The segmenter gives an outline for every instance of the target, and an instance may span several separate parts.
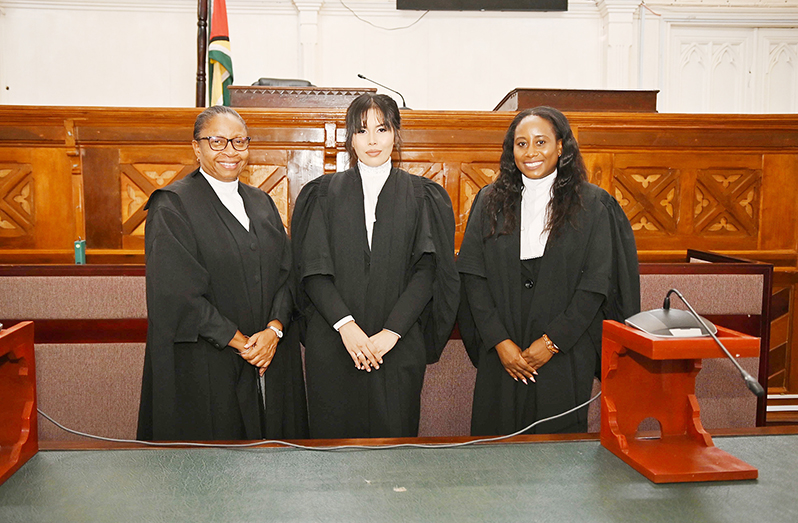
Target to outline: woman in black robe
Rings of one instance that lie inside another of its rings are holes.
[[[306,437],[307,427],[305,400],[298,332],[288,328],[293,308],[290,246],[281,218],[272,199],[265,192],[237,181],[249,157],[247,126],[241,117],[231,108],[216,106],[203,111],[195,122],[193,147],[200,165],[197,171],[150,195],[145,233],[146,283],[148,314],[148,330],[137,438],[145,440],[222,440]]]
[[[399,144],[400,115],[396,104],[389,96],[368,94],[358,97],[348,108],[346,119],[347,134],[346,145],[352,166],[349,170],[318,178],[305,186],[298,197],[292,221],[292,241],[299,283],[298,298],[305,322],[306,370],[310,434],[314,438],[388,437],[415,436],[418,431],[421,392],[426,364],[437,360],[454,324],[459,296],[459,281],[454,262],[454,218],[449,196],[440,185],[391,166],[391,154]]]
[[[604,190],[587,182],[586,169],[567,118],[554,108],[540,107],[520,112],[509,127],[504,140],[499,177],[479,192],[473,203],[457,263],[464,289],[459,320],[461,334],[477,371],[471,429],[474,435],[512,434],[538,420],[564,412],[588,400],[600,356],[602,321],[608,318],[622,320],[639,310],[639,282],[637,256],[631,227],[619,204]],[[587,430],[587,407],[567,416],[538,424],[531,433],[582,432]]]

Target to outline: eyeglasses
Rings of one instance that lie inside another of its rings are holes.
[[[231,143],[234,149],[238,151],[244,151],[248,149],[251,137],[241,138],[235,138],[229,139],[224,137],[212,136],[207,137],[202,137],[197,140],[208,140],[208,143],[211,150],[218,151],[222,151],[227,148],[228,143]]]

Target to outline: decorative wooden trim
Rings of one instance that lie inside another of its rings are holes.
[[[765,274],[766,267],[772,267],[766,264],[740,263],[722,263],[718,264],[710,263],[686,263],[640,263],[640,274],[739,274]]]
[[[119,343],[145,343],[147,335],[147,318],[131,318],[124,319],[34,319],[34,340],[35,344],[68,344]],[[23,320],[6,320],[0,319],[5,328],[21,322]]]
[[[127,276],[145,276],[145,265],[0,265],[0,277],[9,276]]]

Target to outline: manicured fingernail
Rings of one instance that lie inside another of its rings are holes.
[[[528,385],[528,383],[526,379],[524,378],[522,378],[523,383],[526,385]]]

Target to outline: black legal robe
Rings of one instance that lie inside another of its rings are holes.
[[[457,263],[464,285],[463,299],[458,317],[460,331],[469,354],[477,369],[471,430],[474,435],[508,434],[524,428],[534,421],[561,413],[589,399],[594,375],[600,359],[602,323],[604,319],[622,320],[639,311],[640,304],[637,254],[630,224],[616,200],[597,186],[586,183],[581,185],[582,207],[576,215],[575,226],[568,223],[559,234],[549,236],[535,282],[530,283],[523,277],[519,226],[511,234],[490,236],[489,218],[484,212],[484,196],[491,186],[482,189],[474,200]],[[561,350],[537,371],[536,383],[515,382],[504,369],[494,347],[501,341],[509,338],[524,351],[545,332]],[[538,425],[532,432],[543,433],[587,431],[587,407],[573,414]],[[500,213],[496,231],[502,230],[503,217]],[[481,301],[478,289],[484,289]]]
[[[454,218],[450,200],[445,190],[430,180],[393,168],[379,195],[371,249],[367,238],[362,183],[358,169],[353,169],[318,178],[304,187],[297,201],[292,222],[292,242],[298,277],[298,305],[304,316],[304,336],[308,403],[311,437],[330,438],[416,436],[418,431],[420,396],[426,364],[437,360],[452,330],[459,298],[459,279],[454,263]],[[357,370],[332,324],[350,314],[369,337],[386,328],[402,336],[378,369],[368,372]]]
[[[149,200],[145,236],[148,331],[137,437],[147,440],[217,440],[306,437],[307,427],[303,377],[297,330],[289,328],[293,307],[290,246],[278,211],[268,194],[239,182],[239,189],[251,224],[248,232],[221,202],[198,170],[183,179],[153,193]],[[265,408],[258,390],[258,370],[227,345],[237,330],[248,336],[264,329],[273,318],[281,321],[286,332],[265,375]]]

